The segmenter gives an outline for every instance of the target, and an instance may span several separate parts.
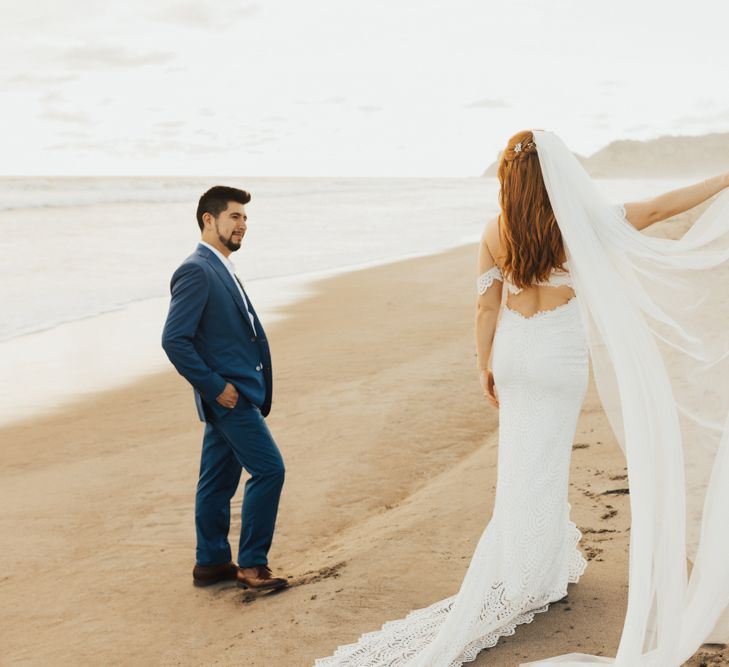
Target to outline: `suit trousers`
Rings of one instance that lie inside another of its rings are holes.
[[[245,485],[242,508],[242,522],[237,562],[241,568],[268,564],[267,555],[272,542],[280,496],[285,476],[284,464],[279,450],[258,407],[239,395],[237,406],[219,418],[206,409],[208,419],[204,434],[199,478],[196,495],[195,518],[197,539],[196,560],[199,565],[215,565],[230,562],[231,549],[228,539],[230,524],[230,502],[237,489],[243,468],[250,476]]]

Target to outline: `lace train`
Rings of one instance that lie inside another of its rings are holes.
[[[356,643],[340,646],[331,657],[317,660],[314,667],[376,667],[401,667],[408,664],[422,648],[430,644],[442,625],[455,600],[455,595],[424,608],[412,611],[405,618],[387,622],[379,630],[363,634]],[[497,610],[500,617],[510,619],[500,627],[469,643],[458,658],[450,663],[447,667],[459,667],[463,664],[474,661],[482,650],[494,647],[502,637],[513,635],[519,625],[531,623],[536,614],[546,612],[550,604],[565,597],[568,583],[577,583],[587,567],[587,562],[578,546],[582,535],[574,522],[568,521],[569,556],[566,580],[560,585],[537,596],[531,596],[517,608],[511,607],[505,598],[503,582],[496,584],[484,605],[485,610]]]

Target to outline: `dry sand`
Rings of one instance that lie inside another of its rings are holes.
[[[173,371],[149,377],[132,386],[98,395],[94,400],[0,430],[3,557],[0,662],[5,665],[199,665],[305,666],[384,623],[456,592],[477,541],[490,516],[495,485],[498,415],[481,394],[475,371],[473,327],[475,248],[464,247],[439,255],[361,271],[320,282],[313,297],[287,309],[287,320],[269,328],[275,375],[274,409],[268,421],[287,462],[287,477],[271,559],[274,570],[292,576],[292,589],[259,600],[230,584],[199,590],[190,583],[194,551],[193,506],[202,428],[196,417],[189,386]],[[590,563],[579,584],[570,586],[569,597],[480,656],[473,665],[515,666],[521,661],[573,651],[613,655],[618,643],[626,601],[629,510],[625,465],[591,382],[575,437],[570,492],[573,519],[585,534],[581,545]],[[705,664],[727,664],[709,655]],[[240,491],[233,502],[238,514]]]

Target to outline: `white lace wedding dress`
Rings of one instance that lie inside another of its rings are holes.
[[[567,254],[570,280],[577,296],[561,307],[527,318],[504,308],[494,339],[493,368],[500,401],[499,465],[494,514],[481,539],[458,594],[389,624],[315,664],[346,667],[452,667],[472,660],[481,649],[491,646],[565,593],[569,582],[578,580],[586,565],[577,548],[579,533],[569,519],[567,476],[572,440],[586,385],[588,349],[596,387],[613,432],[625,455],[630,483],[630,525],[629,592],[621,638],[614,657],[571,653],[522,664],[537,667],[594,667],[595,663],[617,667],[678,667],[690,659],[704,641],[727,641],[729,626],[729,534],[726,521],[729,504],[729,240],[729,187],[676,240],[641,233],[607,202],[569,148],[552,132],[533,130],[540,168]],[[483,277],[483,286],[498,277],[494,272]]]
[[[493,342],[493,371],[500,404],[497,487],[492,518],[481,537],[458,594],[409,614],[406,618],[386,623],[380,630],[363,635],[357,643],[339,647],[333,656],[315,661],[317,667],[455,667],[474,660],[479,651],[494,646],[501,637],[513,634],[518,625],[531,622],[537,613],[546,611],[550,603],[565,597],[568,584],[577,582],[587,565],[578,547],[581,534],[571,519],[567,495],[570,460],[575,430],[588,382],[588,347],[580,316],[576,295],[565,304],[529,317],[503,306]],[[478,278],[481,294],[496,281],[505,281],[497,266]],[[554,272],[545,285],[571,285],[570,273]],[[521,291],[505,280],[511,293]]]

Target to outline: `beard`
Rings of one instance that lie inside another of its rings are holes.
[[[240,249],[242,242],[242,235],[240,240],[234,240],[233,236],[233,232],[226,238],[220,231],[216,223],[215,227],[218,239],[226,248],[232,252],[234,252]]]

